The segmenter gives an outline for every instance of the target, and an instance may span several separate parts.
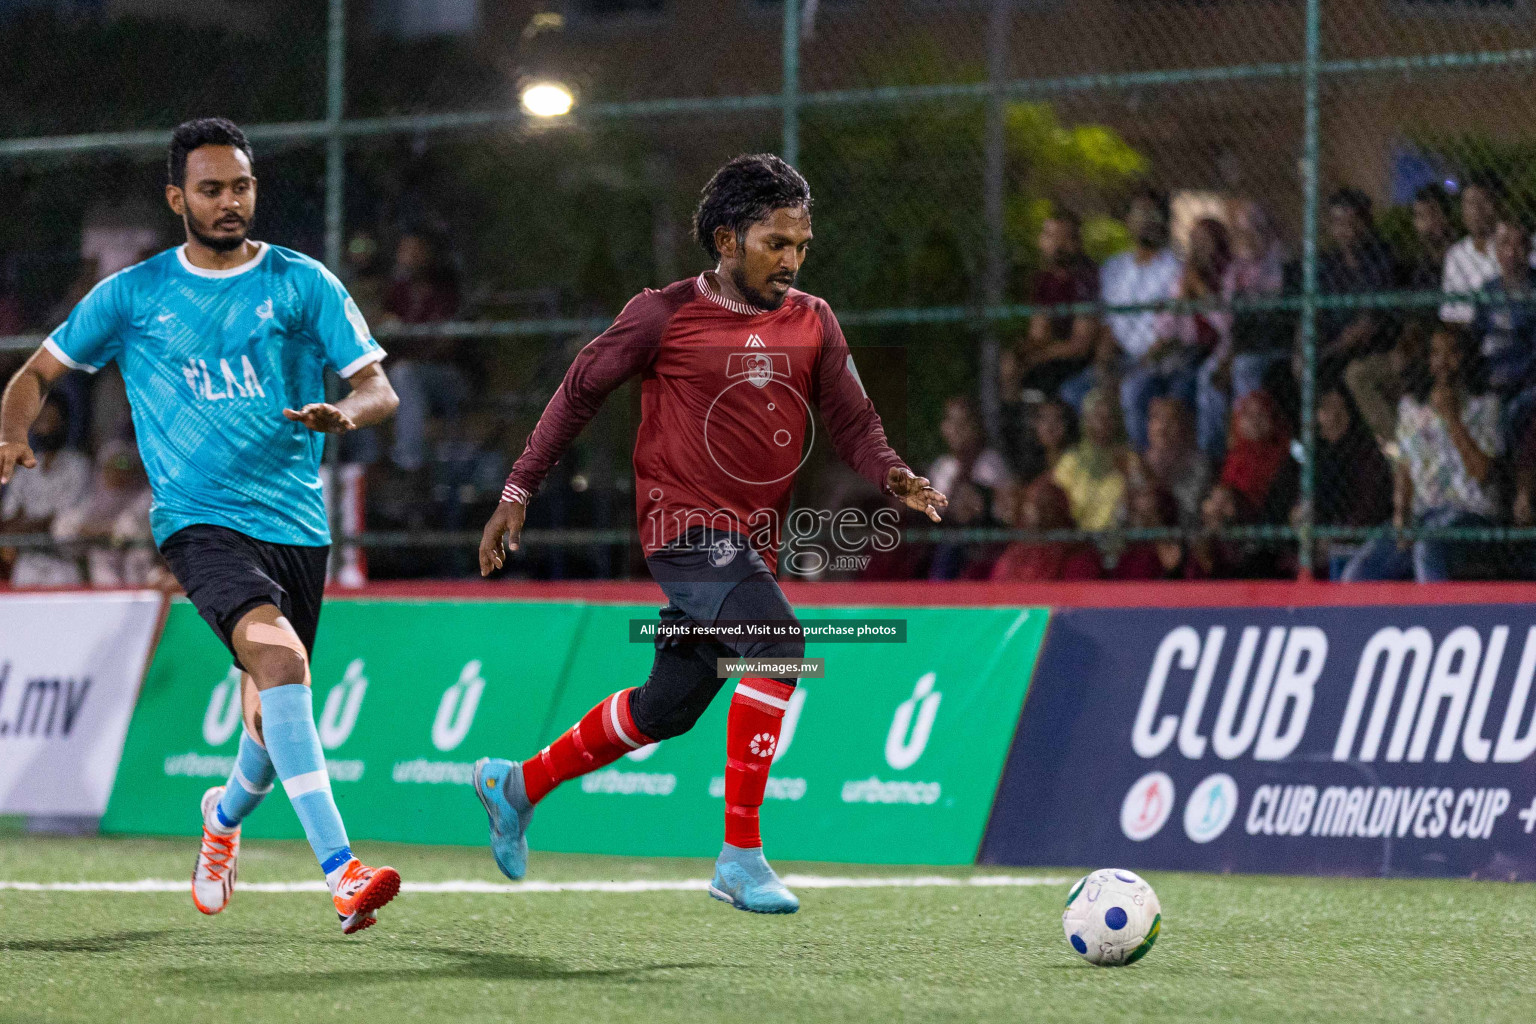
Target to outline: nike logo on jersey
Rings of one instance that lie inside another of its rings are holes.
[[[170,312],[167,312],[156,317],[157,322],[163,323],[173,318],[175,314]]]
[[[183,369],[184,377],[198,400],[215,401],[238,398],[266,397],[255,368],[247,356],[242,355],[240,359],[243,373],[238,378],[227,359],[219,359],[215,371],[211,372],[206,361],[198,358],[189,358]],[[216,391],[216,380],[220,375],[223,380]]]
[[[754,333],[750,335],[744,347],[751,347],[762,348],[766,346],[760,336]]]
[[[272,298],[268,297],[263,303],[256,308],[255,312],[257,317],[263,321],[271,319],[274,315],[274,308]]]

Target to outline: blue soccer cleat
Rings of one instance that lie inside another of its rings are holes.
[[[533,807],[526,797],[521,764],[501,759],[482,758],[474,765],[473,780],[475,791],[489,818],[490,844],[494,859],[503,873],[510,879],[519,880],[526,874],[528,850],[525,834],[533,812]]]
[[[716,871],[708,891],[711,896],[744,911],[763,914],[793,914],[801,907],[798,898],[786,887],[766,861],[760,848],[744,849],[725,844],[717,861]]]

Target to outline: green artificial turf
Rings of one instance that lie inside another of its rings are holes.
[[[180,1022],[501,1021],[560,1024],[603,1022],[964,1021],[1073,1022],[1536,1021],[1532,891],[1528,886],[1458,881],[1386,881],[1150,874],[1164,910],[1162,935],[1149,957],[1133,967],[1110,970],[1086,966],[1065,944],[1059,917],[1068,886],[804,890],[802,912],[789,918],[743,915],[699,892],[464,894],[405,893],[382,913],[378,928],[344,939],[323,894],[239,892],[223,916],[203,918],[186,895],[0,891],[0,1021]],[[194,849],[187,841],[104,839],[50,840],[0,835],[0,881],[92,881],[187,877]],[[549,881],[708,877],[709,862],[535,855],[530,877]],[[366,844],[365,859],[395,864],[407,881],[500,880],[487,853],[472,849]],[[242,883],[312,880],[317,872],[303,843],[252,843],[242,853]],[[996,869],[903,869],[783,864],[781,870],[826,875],[996,874]],[[1073,879],[1082,871],[1014,871]]]

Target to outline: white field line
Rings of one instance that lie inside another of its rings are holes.
[[[533,894],[574,892],[629,893],[672,891],[702,891],[708,888],[706,880],[677,880],[581,881],[558,882],[526,881],[511,884],[474,880],[404,883],[402,891],[408,894]],[[880,877],[847,877],[789,874],[782,879],[789,887],[801,889],[927,888],[987,888],[1067,885],[1071,880],[1065,877],[982,875],[961,878],[941,876]],[[180,893],[189,890],[188,880],[145,879],[121,882],[46,882],[0,881],[0,891],[107,893]],[[245,883],[238,886],[240,891],[270,893],[322,893],[327,891],[323,880],[296,882]]]

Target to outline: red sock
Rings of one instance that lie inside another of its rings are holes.
[[[529,801],[536,803],[560,783],[603,767],[628,752],[653,742],[638,730],[630,713],[631,688],[611,695],[588,712],[580,721],[538,754],[523,763],[524,784]]]
[[[727,728],[727,762],[725,772],[725,843],[738,848],[756,848],[762,846],[759,827],[759,809],[763,802],[771,764],[778,742],[782,721],[795,688],[795,684],[762,677],[744,677],[738,685],[730,703]]]

